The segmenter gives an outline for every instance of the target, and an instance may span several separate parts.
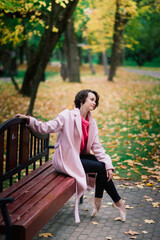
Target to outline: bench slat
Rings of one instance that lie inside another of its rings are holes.
[[[44,185],[43,181],[44,182],[49,180],[47,180],[48,178],[52,180],[54,178],[59,174],[56,172],[54,172],[54,170],[53,166],[50,166],[50,167],[46,169],[47,170],[41,172],[33,178],[32,179],[31,181],[27,182],[20,188],[18,189],[17,187],[17,191],[10,195],[8,196],[11,196],[16,200],[21,197],[24,193],[29,197],[27,193],[27,192],[32,191],[33,191],[33,188],[38,189],[38,188],[40,184]]]
[[[25,213],[30,211],[30,209],[35,208],[36,204],[42,200],[49,192],[54,192],[54,187],[55,189],[56,185],[62,184],[61,183],[65,178],[65,176],[61,175],[59,176],[44,187],[40,189],[39,190],[36,194],[32,196],[33,197],[29,199],[14,212],[13,211],[13,216],[11,213],[11,220],[13,223],[14,225],[17,220],[17,219],[22,218],[23,220],[23,216]]]
[[[15,125],[13,126],[8,129],[7,136],[7,149],[6,164],[6,168],[7,172],[11,170],[17,166],[17,157],[18,141],[18,125]]]
[[[51,172],[52,171],[48,171],[48,177],[46,173],[42,179],[42,180],[37,181],[37,178],[34,182],[30,188],[29,187],[25,189],[22,190],[24,191],[20,194],[22,195],[16,199],[15,202],[14,202],[8,206],[8,210],[11,215],[16,209],[24,208],[24,205],[26,209],[25,210],[27,211],[29,207],[29,201],[34,203],[32,204],[34,205],[35,203],[34,196],[37,196],[38,201],[39,200],[39,196],[36,195],[40,193],[38,192],[42,192],[43,194],[43,188],[45,193],[46,187],[51,182],[53,184],[58,174],[57,173],[53,174],[55,173],[50,174]],[[12,222],[14,221],[12,218]],[[14,197],[13,195],[10,196]],[[52,190],[52,185],[51,188]],[[18,195],[17,193],[16,195]],[[53,186],[54,188],[54,185]]]
[[[29,130],[23,125],[21,125],[20,130],[20,145],[19,156],[20,156],[19,158],[21,163],[26,163],[28,161],[29,157]]]
[[[51,166],[52,166],[52,164],[50,160],[44,164],[36,169],[36,171],[31,172],[31,173],[23,178],[18,182],[14,183],[15,184],[6,189],[2,192],[0,194],[0,198],[4,198],[9,196],[19,189],[20,188],[25,184],[26,184],[33,179],[42,172],[44,171]]]
[[[57,212],[70,198],[75,192],[75,181],[73,178],[67,177],[61,184],[55,187],[54,191],[52,191],[47,195],[33,208],[27,213],[23,216],[23,218],[16,222],[13,228],[15,233],[19,228],[20,238],[16,238],[16,240],[20,240],[23,239],[28,240],[33,238],[33,237]]]

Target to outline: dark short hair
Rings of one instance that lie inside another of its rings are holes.
[[[89,92],[93,93],[96,97],[96,103],[95,108],[98,106],[99,102],[99,96],[97,92],[89,89],[84,89],[86,90],[82,90],[77,93],[75,97],[74,104],[75,102],[75,107],[80,109],[82,103],[83,104],[84,104],[88,95]]]

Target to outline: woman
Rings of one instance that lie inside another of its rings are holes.
[[[52,162],[56,170],[72,176],[76,179],[76,193],[75,216],[75,221],[80,222],[78,210],[78,200],[87,189],[89,190],[93,188],[95,182],[89,173],[96,173],[96,180],[95,197],[93,200],[93,205],[94,207],[91,216],[95,216],[100,209],[104,190],[106,190],[114,202],[113,207],[119,210],[122,221],[126,221],[126,210],[123,202],[117,191],[111,178],[114,168],[112,164],[111,158],[107,155],[98,138],[98,129],[95,121],[91,115],[91,111],[97,107],[99,102],[99,97],[96,91],[86,89],[86,90],[79,91],[75,97],[75,106],[74,110],[69,110],[67,109],[60,113],[57,118],[44,123],[41,122],[32,117],[24,115],[18,114],[15,117],[25,118],[27,121],[27,126],[33,130],[40,133],[50,133],[59,132],[57,138],[55,145],[55,151]],[[94,155],[90,153],[91,149]]]

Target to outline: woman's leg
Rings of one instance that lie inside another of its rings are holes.
[[[97,198],[102,198],[103,196],[104,188],[114,202],[118,202],[121,198],[118,193],[112,180],[112,178],[109,182],[106,174],[105,165],[105,164],[101,162],[98,161],[94,155],[83,155],[85,156],[81,156],[81,161],[83,166],[86,173],[97,173],[96,183],[95,196]]]
[[[126,221],[126,211],[125,206],[121,198],[118,193],[112,180],[112,178],[109,182],[106,174],[105,165],[105,164],[101,162],[98,161],[94,155],[83,155],[85,156],[80,156],[82,164],[86,173],[97,173],[96,184],[95,196],[94,203],[94,208],[91,216],[94,216],[98,211],[101,205],[101,201],[103,196],[104,188],[114,202],[113,207],[119,210],[120,212],[121,219],[122,221]]]

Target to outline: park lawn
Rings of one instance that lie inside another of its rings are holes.
[[[158,83],[158,79],[154,79],[149,77],[146,78],[140,75],[129,73],[122,68],[118,69],[114,82],[108,82],[106,77],[103,72],[103,67],[96,65],[96,75],[92,75],[87,65],[81,67],[81,83],[73,83],[63,82],[58,74],[47,74],[47,80],[41,83],[38,92],[33,114],[40,120],[45,121],[56,117],[58,113],[66,108],[73,109],[74,105],[74,96],[80,89],[88,88],[96,90],[100,96],[100,102],[99,107],[92,113],[97,122],[99,127],[99,137],[107,153],[111,156],[115,167],[114,176],[115,179],[124,179],[141,180],[152,185],[155,181],[159,181],[160,177],[159,157],[160,153],[160,121],[159,117],[160,105],[160,88]],[[12,117],[17,113],[26,113],[30,98],[22,96],[14,90],[14,88],[10,82],[4,83],[0,82],[0,123]],[[51,141],[53,145],[55,141],[56,135],[51,135]],[[17,80],[21,85],[21,79]]]

